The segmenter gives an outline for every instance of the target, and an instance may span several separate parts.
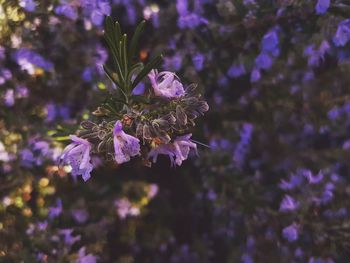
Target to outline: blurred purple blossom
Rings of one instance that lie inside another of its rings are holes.
[[[293,199],[290,195],[285,195],[282,201],[281,202],[280,207],[280,211],[286,212],[291,211],[292,211],[296,210],[299,206],[298,202]]]
[[[87,248],[83,247],[79,249],[78,255],[79,257],[75,263],[96,263],[98,258],[95,256],[91,254],[86,254],[86,249]]]
[[[236,78],[245,74],[246,72],[246,70],[243,64],[236,64],[232,65],[229,69],[228,68],[227,75],[232,78]]]
[[[315,10],[317,14],[322,14],[326,13],[330,5],[330,0],[318,0],[316,6],[315,5]]]
[[[350,39],[350,19],[347,19],[339,23],[338,28],[334,37],[333,36],[333,41],[336,46],[341,47],[346,45]]]
[[[297,224],[294,223],[283,229],[282,233],[283,237],[289,241],[289,242],[293,242],[297,240],[298,238],[298,228],[299,228]]]
[[[37,67],[41,68],[46,71],[50,71],[53,70],[53,64],[49,61],[45,59],[40,55],[33,51],[29,49],[24,48],[20,48],[15,52],[14,57],[15,61],[19,64],[22,70],[26,70],[29,74],[33,75],[35,71],[35,67]]]
[[[71,5],[67,3],[66,3],[56,6],[54,10],[57,15],[62,15],[74,21],[77,20],[78,16],[77,10]]]
[[[50,220],[51,218],[51,220],[56,218],[62,214],[62,201],[59,197],[56,202],[56,206],[51,206],[49,209],[49,211],[48,216]]]
[[[194,65],[196,70],[199,71],[201,71],[203,68],[205,60],[205,56],[203,54],[199,53],[196,54],[192,56],[192,61]]]
[[[267,54],[266,53],[262,53],[256,57],[255,62],[256,67],[260,69],[265,69],[265,70],[270,68],[271,67],[273,62],[272,61],[271,57]]]
[[[34,0],[20,0],[19,3],[19,5],[25,9],[26,11],[31,12],[35,11],[36,7],[35,2]]]

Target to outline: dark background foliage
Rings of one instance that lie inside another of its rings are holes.
[[[349,89],[349,44],[339,45],[336,37],[350,38],[350,26],[346,25],[350,12],[350,2],[345,0],[330,1],[330,7],[321,13],[317,7],[320,1],[242,1],[238,0],[150,1],[30,1],[0,0],[0,93],[1,97],[0,120],[0,262],[244,262],[347,262],[349,255],[349,147],[350,118]],[[174,71],[186,85],[197,82],[211,109],[193,130],[193,138],[211,147],[199,146],[199,157],[193,156],[180,167],[171,168],[168,158],[162,157],[149,169],[136,160],[119,166],[111,162],[103,163],[98,158],[94,159],[95,168],[90,181],[74,180],[69,173],[69,168],[57,166],[57,159],[67,142],[67,136],[76,130],[82,120],[91,118],[90,112],[109,96],[108,89],[112,86],[100,67],[109,57],[102,35],[102,23],[98,18],[108,14],[120,22],[123,29],[130,36],[141,19],[147,19],[146,30],[140,41],[139,59],[146,62],[158,54],[164,54],[162,69]],[[344,31],[338,32],[342,21],[346,23]]]

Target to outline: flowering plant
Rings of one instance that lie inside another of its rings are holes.
[[[190,129],[195,126],[195,119],[205,113],[208,109],[208,105],[197,91],[197,86],[192,84],[185,88],[180,79],[175,73],[167,71],[158,72],[157,68],[162,60],[162,56],[157,56],[146,65],[135,61],[138,41],[145,25],[144,21],[139,24],[128,48],[126,34],[122,35],[119,23],[113,23],[111,17],[106,18],[104,36],[111,53],[113,63],[111,67],[104,65],[105,73],[114,84],[106,101],[93,112],[95,119],[82,121],[81,125],[82,129],[78,130],[77,135],[70,135],[72,143],[66,147],[61,158],[63,162],[72,166],[72,172],[73,176],[81,175],[86,182],[90,177],[90,173],[93,167],[90,161],[90,154],[95,153],[105,156],[106,160],[114,160],[118,165],[130,161],[131,157],[141,156],[144,165],[151,166],[150,157],[155,163],[159,154],[168,155],[173,166],[180,166],[188,157],[190,150],[197,150],[196,144],[191,139]],[[138,91],[143,88],[141,81],[148,76],[151,86],[148,90]]]

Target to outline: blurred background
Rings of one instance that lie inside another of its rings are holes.
[[[350,182],[349,178],[350,138],[350,0],[179,0],[175,1],[137,0],[0,0],[0,262],[72,262],[83,263],[106,262],[128,263],[137,262],[196,263],[215,262],[303,262],[316,263],[349,262],[350,250]],[[130,36],[138,23],[143,19],[147,20],[146,31],[141,40],[139,58],[144,62],[161,53],[165,56],[161,69],[176,72],[184,84],[198,83],[211,109],[193,131],[193,138],[211,147],[198,146],[199,156],[193,156],[180,167],[171,168],[168,157],[161,158],[150,169],[132,161],[122,166],[104,162],[96,156],[93,161],[95,168],[90,181],[73,180],[68,166],[59,167],[57,160],[66,144],[66,136],[76,130],[82,120],[89,119],[92,110],[107,97],[111,83],[105,76],[101,65],[110,59],[102,34],[105,15],[111,15]]]

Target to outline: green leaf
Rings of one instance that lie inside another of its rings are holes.
[[[121,30],[120,25],[118,21],[116,21],[114,25],[114,30],[117,40],[116,38],[116,43],[118,43],[118,42],[121,38]]]
[[[131,79],[133,75],[134,74],[139,71],[141,71],[144,66],[145,65],[141,62],[134,64],[129,70],[127,78],[130,82],[131,80]]]
[[[118,79],[113,76],[113,72],[108,66],[104,64],[103,67],[104,70],[109,79],[113,82],[120,88],[121,86]]]
[[[128,68],[127,51],[127,36],[125,33],[122,37],[121,44],[121,55],[123,63],[124,71],[124,78],[126,79],[128,72]]]
[[[136,87],[139,82],[153,69],[158,67],[162,60],[163,56],[161,55],[160,55],[156,57],[144,67],[141,71],[137,76],[133,82],[132,85],[132,89]]]
[[[119,79],[123,81],[124,83],[124,76],[123,74],[121,65],[118,53],[116,46],[116,45],[113,44],[111,39],[106,36],[105,38],[112,54],[113,61],[115,65],[118,74]]]
[[[141,22],[140,22],[136,29],[134,34],[131,40],[130,44],[129,55],[128,53],[129,64],[131,64],[134,57],[135,57],[136,53],[136,51],[140,37],[142,33],[144,30],[146,21],[144,20]]]

